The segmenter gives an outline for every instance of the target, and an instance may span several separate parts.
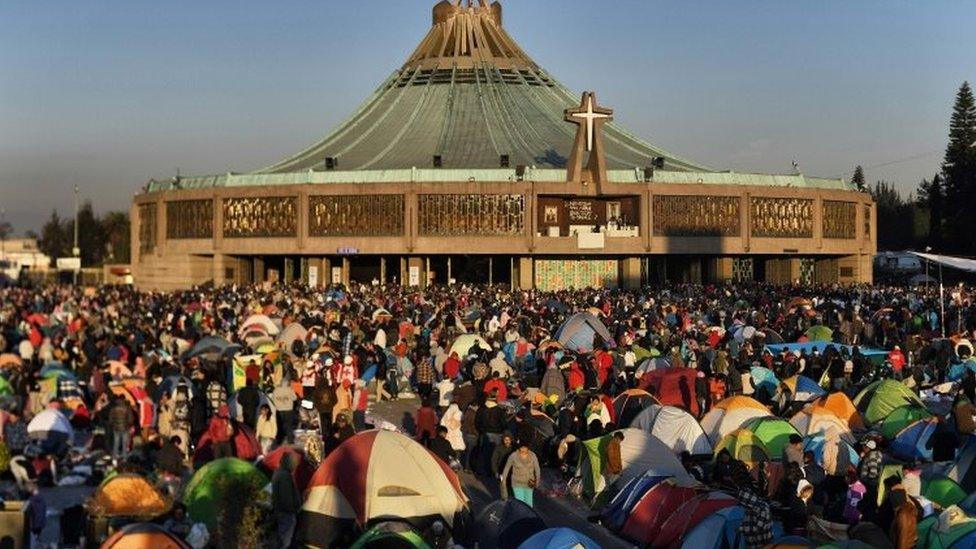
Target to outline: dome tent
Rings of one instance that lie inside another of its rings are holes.
[[[600,549],[600,545],[590,538],[570,528],[561,527],[544,530],[534,535],[521,544],[517,549]]]
[[[701,419],[701,426],[713,444],[717,443],[727,434],[742,427],[751,420],[755,418],[770,416],[769,410],[762,404],[753,398],[746,396],[733,396],[720,401],[707,413]]]
[[[209,462],[195,472],[184,489],[183,503],[186,505],[189,515],[193,520],[205,523],[210,531],[215,531],[218,518],[218,502],[226,496],[225,492],[233,488],[236,483],[242,483],[256,489],[263,489],[269,480],[251,463],[235,458],[223,458]]]
[[[686,533],[712,514],[727,508],[736,506],[736,498],[718,491],[700,494],[686,502],[674,511],[664,523],[658,536],[651,545],[655,547],[678,547]]]
[[[162,494],[145,478],[140,475],[132,473],[121,473],[106,478],[88,500],[86,506],[91,515],[102,517],[121,517],[145,519],[151,519],[164,515],[170,510],[172,503],[170,498]]]
[[[761,442],[769,453],[769,457],[774,461],[778,461],[782,459],[783,453],[789,442],[790,435],[799,435],[796,429],[785,419],[772,417],[765,417],[752,419],[742,428],[752,432]]]
[[[599,335],[607,346],[614,348],[615,344],[611,334],[605,325],[592,313],[587,312],[575,314],[568,318],[556,332],[555,337],[564,348],[576,352],[589,352],[594,350],[594,336]]]
[[[430,549],[429,544],[413,529],[407,524],[400,522],[391,521],[380,523],[366,531],[356,542],[351,545],[349,549]]]
[[[650,485],[639,483],[626,493],[622,490],[627,501],[623,505],[623,520],[619,524],[618,530],[620,535],[636,542],[648,544],[658,537],[661,528],[674,511],[686,502],[694,498],[698,493],[691,483],[677,481],[671,478],[645,477],[655,482]],[[608,524],[612,527],[617,524]]]
[[[657,438],[641,430],[630,428],[622,429],[625,438],[621,443],[621,458],[623,469],[616,482],[616,486],[622,486],[634,478],[651,473],[657,476],[667,476],[674,477],[683,482],[691,482],[691,478],[670,448]],[[579,474],[582,475],[584,495],[589,498],[596,498],[607,488],[603,474],[603,463],[606,458],[606,448],[613,434],[607,434],[601,437],[583,441],[583,450],[580,454]]]
[[[364,527],[376,520],[395,518],[420,527],[435,520],[443,520],[448,527],[453,526],[456,515],[466,510],[467,499],[454,472],[419,443],[403,435],[391,431],[373,430],[357,434],[339,445],[320,465],[312,477],[300,515],[296,535],[298,540],[313,546],[328,547],[357,526]]]
[[[533,535],[546,529],[546,523],[533,509],[524,503],[514,498],[510,498],[506,500],[498,500],[486,506],[475,519],[472,530],[475,534],[479,549],[513,549]]]
[[[127,525],[118,531],[101,544],[100,549],[144,549],[148,548],[159,549],[190,549],[191,546],[177,536],[171,534],[158,524],[146,522],[141,522]]]
[[[853,402],[862,415],[865,422],[870,425],[878,423],[885,418],[895,410],[903,406],[914,405],[925,408],[924,404],[914,392],[901,382],[887,379],[873,382],[862,390],[856,397]]]
[[[616,424],[623,426],[629,426],[635,417],[644,410],[658,402],[656,398],[646,391],[639,389],[629,389],[622,392],[613,399],[614,416]]]
[[[694,455],[710,455],[712,451],[712,445],[698,421],[688,412],[678,407],[653,404],[638,414],[630,424],[631,428],[639,429],[649,433],[663,442],[677,454],[686,451]]]

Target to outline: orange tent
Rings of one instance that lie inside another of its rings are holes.
[[[823,408],[847,423],[851,429],[863,429],[865,426],[860,413],[854,404],[848,396],[841,392],[834,392],[819,398],[812,403],[811,412],[816,412],[818,408]]]
[[[87,506],[91,515],[105,517],[124,517],[146,519],[151,519],[167,513],[172,505],[172,500],[158,491],[150,482],[140,475],[129,473],[124,473],[110,477],[104,481],[87,502]]]
[[[22,361],[20,357],[15,354],[9,353],[4,354],[0,355],[0,368],[17,367],[22,366]]]
[[[191,546],[177,537],[169,533],[160,526],[152,523],[135,523],[124,527],[109,538],[101,545],[101,549],[190,549]]]

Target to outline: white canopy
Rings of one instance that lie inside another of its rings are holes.
[[[917,252],[910,252],[912,254],[931,262],[967,272],[976,272],[976,260],[958,257],[942,255]]]

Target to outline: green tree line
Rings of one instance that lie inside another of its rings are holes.
[[[130,259],[130,221],[127,212],[115,211],[107,212],[100,216],[95,215],[91,202],[87,200],[78,210],[78,241],[83,267],[93,267],[115,263],[128,263]],[[55,209],[44,224],[38,237],[38,248],[54,260],[59,257],[71,257],[74,240],[74,218],[62,218]]]

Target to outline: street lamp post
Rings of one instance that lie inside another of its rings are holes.
[[[74,185],[74,199],[75,213],[74,217],[73,246],[72,253],[73,257],[79,258],[78,269],[73,270],[73,284],[78,285],[78,276],[80,268],[79,228],[79,189],[78,185]]]

